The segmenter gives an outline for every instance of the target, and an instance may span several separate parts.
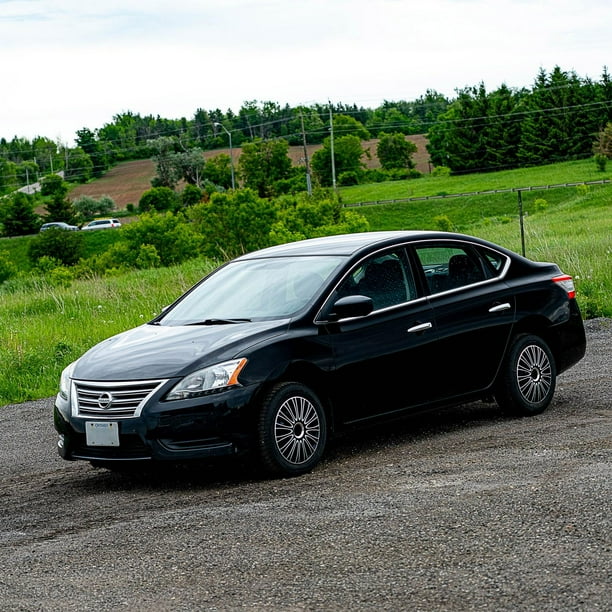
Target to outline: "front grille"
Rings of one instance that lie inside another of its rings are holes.
[[[76,393],[76,416],[99,418],[127,418],[139,416],[143,407],[152,394],[164,384],[166,380],[146,380],[148,381],[112,382],[108,383],[100,382],[74,381],[74,386]]]

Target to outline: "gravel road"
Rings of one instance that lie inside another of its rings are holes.
[[[53,399],[1,407],[0,452],[0,610],[158,610],[400,610],[583,611],[612,610],[610,493],[612,401],[612,320],[587,321],[588,346],[586,359],[559,378],[556,398],[547,412],[531,419],[501,419],[493,404],[477,403],[375,428],[334,441],[318,469],[298,479],[261,480],[243,464],[216,464],[170,469],[160,474],[117,475],[80,462],[66,463],[56,455],[51,413]]]

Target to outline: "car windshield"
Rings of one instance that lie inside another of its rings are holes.
[[[312,301],[322,288],[326,281],[345,259],[337,256],[305,256],[301,257],[282,257],[235,261],[219,269],[197,286],[172,308],[157,323],[161,325],[223,324],[255,320],[286,318],[296,313]]]

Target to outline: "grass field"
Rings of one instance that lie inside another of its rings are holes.
[[[0,364],[0,405],[54,395],[62,368],[94,344],[114,334],[147,321],[208,271],[215,263],[204,260],[193,260],[181,267],[140,271],[112,277],[74,281],[70,286],[54,286],[26,271],[22,281],[0,286]],[[557,262],[565,272],[575,277],[580,305],[585,316],[612,316],[612,185],[607,184],[585,187],[569,187],[523,193],[526,255],[532,259]],[[437,228],[440,217],[448,219],[454,228],[488,239],[520,252],[521,239],[516,192],[503,194],[470,196],[405,203],[363,206],[354,209],[367,217],[372,230]],[[344,203],[362,201],[366,198],[381,199],[459,193],[610,179],[609,175],[595,172],[593,162],[576,162],[541,168],[459,177],[429,177],[401,183],[388,183],[342,189],[340,193]],[[15,263],[26,261],[29,237],[0,240],[0,251]],[[114,235],[93,232],[87,243],[88,253],[100,248]]]

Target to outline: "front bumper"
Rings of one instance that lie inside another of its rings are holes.
[[[138,416],[123,418],[95,418],[75,415],[69,402],[58,396],[54,408],[54,426],[59,435],[58,452],[65,460],[116,461],[136,461],[157,460],[176,461],[233,455],[249,449],[255,440],[256,422],[255,398],[257,393],[257,386],[230,388],[222,392],[188,400],[179,400],[170,402],[154,401],[144,407]],[[88,445],[85,425],[92,421],[118,423],[118,446]]]

